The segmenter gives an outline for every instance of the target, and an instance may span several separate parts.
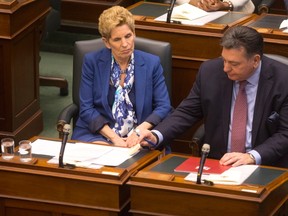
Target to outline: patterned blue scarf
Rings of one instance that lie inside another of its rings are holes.
[[[131,58],[126,71],[126,76],[124,81],[123,88],[120,84],[120,80],[121,70],[119,64],[115,60],[112,55],[111,74],[111,81],[112,85],[116,88],[115,95],[115,99],[112,108],[112,115],[115,120],[115,124],[113,129],[119,136],[124,137],[133,129],[135,124],[137,124],[137,121],[134,109],[129,97],[129,93],[132,88],[134,81],[134,56],[132,52]]]

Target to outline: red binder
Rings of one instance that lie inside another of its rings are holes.
[[[184,162],[174,169],[175,172],[179,172],[196,173],[198,172],[198,170],[200,162],[201,157],[191,157],[184,161]],[[222,174],[222,173],[232,167],[230,166],[226,166],[220,165],[219,160],[211,159],[207,158],[203,169],[203,173],[208,174]]]

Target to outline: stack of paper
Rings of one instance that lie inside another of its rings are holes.
[[[130,148],[118,147],[107,145],[103,145],[80,143],[68,143],[67,142],[63,159],[64,163],[75,164],[73,165],[84,167],[90,167],[93,165],[118,166],[119,165],[139,152],[141,148],[140,144],[134,146]],[[54,157],[47,163],[53,163],[58,164],[59,158],[59,154],[61,146],[61,141],[53,141],[38,139],[32,143],[32,154],[48,155]]]
[[[255,170],[259,167],[256,165],[244,165],[236,167],[232,167],[221,174],[203,174],[201,179],[211,181],[215,184],[232,185],[241,185]],[[185,177],[185,180],[192,181],[196,182],[197,178],[197,173],[190,173],[189,175]]]
[[[203,10],[188,3],[184,3],[186,4],[183,4],[174,8],[172,14],[171,18],[174,19],[183,19],[192,20],[208,15],[209,13]]]
[[[203,10],[188,3],[185,3],[174,8],[171,16],[172,22],[173,20],[178,21],[182,24],[191,25],[204,25],[228,13],[227,11],[223,11],[207,12]],[[167,18],[167,13],[166,13],[155,19],[157,21],[161,21],[166,22]]]

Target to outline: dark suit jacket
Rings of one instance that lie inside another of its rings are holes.
[[[97,132],[99,125],[102,126],[103,122],[107,123],[110,127],[114,127],[115,121],[112,115],[112,111],[108,101],[111,67],[111,50],[104,48],[102,50],[86,54],[84,58],[82,70],[82,77],[80,87],[80,114],[73,132],[72,139],[90,142],[98,140],[106,140],[102,135]],[[163,119],[171,112],[171,106],[168,92],[163,74],[163,69],[160,63],[160,57],[137,50],[134,50],[134,80],[136,105],[135,110],[138,124],[147,121],[155,125],[159,123]]]
[[[155,128],[163,134],[164,142],[178,136],[200,119],[204,119],[205,127],[205,142],[211,145],[209,156],[213,158],[220,159],[227,151],[230,116],[233,82],[229,80],[223,69],[223,62],[222,58],[217,58],[206,62],[201,65],[197,78],[189,94],[175,110],[171,115]],[[288,167],[288,67],[269,58],[263,56],[262,61],[262,69],[261,69],[255,106],[252,130],[252,148],[261,154],[262,164],[269,165]],[[280,116],[268,122],[268,118],[274,111]]]

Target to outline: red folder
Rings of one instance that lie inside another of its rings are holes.
[[[184,162],[174,169],[175,172],[179,172],[196,173],[198,172],[198,170],[200,162],[201,157],[191,157],[184,161]],[[220,165],[219,160],[211,159],[207,158],[204,165],[203,172],[203,173],[208,174],[222,174],[222,173],[232,167],[230,166],[228,166]]]

